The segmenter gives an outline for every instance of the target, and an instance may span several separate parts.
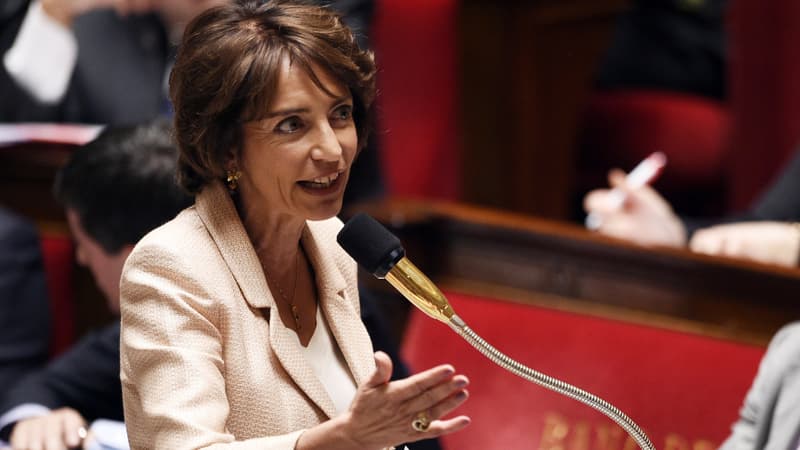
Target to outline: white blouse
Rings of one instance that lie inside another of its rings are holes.
[[[317,377],[321,382],[335,405],[337,414],[345,412],[349,407],[355,395],[357,387],[341,352],[332,335],[319,306],[316,315],[316,327],[307,347],[300,346],[305,356]]]

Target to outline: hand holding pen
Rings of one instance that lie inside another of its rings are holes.
[[[625,178],[624,185],[627,190],[637,190],[653,182],[660,174],[666,164],[667,157],[661,152],[654,152],[638,164]],[[627,195],[626,191],[615,186],[608,194],[609,209],[613,212],[621,209],[624,205]],[[585,220],[585,226],[590,230],[596,230],[600,229],[603,223],[603,215],[595,211],[590,211]]]

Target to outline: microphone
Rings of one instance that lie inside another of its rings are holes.
[[[361,213],[350,219],[337,236],[337,241],[356,262],[379,279],[385,279],[407,299],[429,316],[435,319],[448,324],[453,320],[460,321],[446,298],[430,279],[405,257],[405,251],[399,239],[369,215]]]
[[[642,450],[655,450],[654,446],[639,426],[620,410],[606,401],[588,392],[567,383],[526,367],[502,353],[480,337],[456,314],[446,298],[430,279],[406,258],[404,249],[399,239],[373,218],[366,214],[360,213],[351,218],[337,235],[337,242],[356,262],[379,279],[385,279],[408,300],[429,316],[446,324],[485,356],[498,365],[520,377],[588,405],[603,413],[627,431]]]

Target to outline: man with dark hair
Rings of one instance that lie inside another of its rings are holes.
[[[179,211],[191,204],[192,199],[180,189],[175,181],[177,151],[172,141],[169,123],[157,122],[145,126],[108,129],[92,142],[76,151],[58,175],[55,184],[55,196],[65,208],[68,222],[75,244],[77,261],[90,269],[112,312],[119,312],[119,280],[124,262],[136,242],[149,231],[174,217]],[[76,346],[42,370],[17,384],[0,402],[0,438],[8,439],[14,448],[69,448],[78,446],[86,435],[86,425],[98,419],[122,420],[122,401],[119,377],[119,321],[83,338]],[[127,448],[124,425],[100,421],[93,435],[102,445]]]

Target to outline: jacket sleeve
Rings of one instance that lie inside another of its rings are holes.
[[[0,8],[0,35],[0,64],[0,99],[0,122],[18,122],[22,121],[45,122],[59,122],[74,119],[68,112],[75,107],[77,97],[71,93],[71,87],[67,86],[67,95],[60,101],[53,103],[46,103],[38,101],[29,91],[19,84],[7,70],[4,61],[9,49],[11,49],[14,43],[27,14],[30,2],[21,0],[11,0],[9,4]]]
[[[749,221],[769,221],[796,222],[800,220],[800,148],[799,146],[792,157],[774,180],[748,210],[738,214],[734,214],[717,220],[690,218],[682,218],[690,236],[699,229],[719,224]]]
[[[219,328],[215,300],[203,281],[194,277],[186,258],[171,254],[155,245],[142,247],[140,243],[126,263],[121,282],[121,375],[126,423],[132,449],[293,449],[303,429],[280,436],[266,437],[237,442],[226,429],[229,407],[223,368],[222,335]]]
[[[737,421],[733,426],[731,434],[720,448],[724,450],[737,450],[765,448],[771,439],[782,439],[781,434],[787,430],[777,430],[773,422],[777,405],[781,400],[781,394],[787,387],[786,380],[787,374],[795,373],[800,363],[800,321],[784,327],[776,334],[760,364],[757,374],[746,396]]]
[[[750,213],[754,220],[800,221],[800,148],[797,148],[792,158],[765,192],[752,207]]]

